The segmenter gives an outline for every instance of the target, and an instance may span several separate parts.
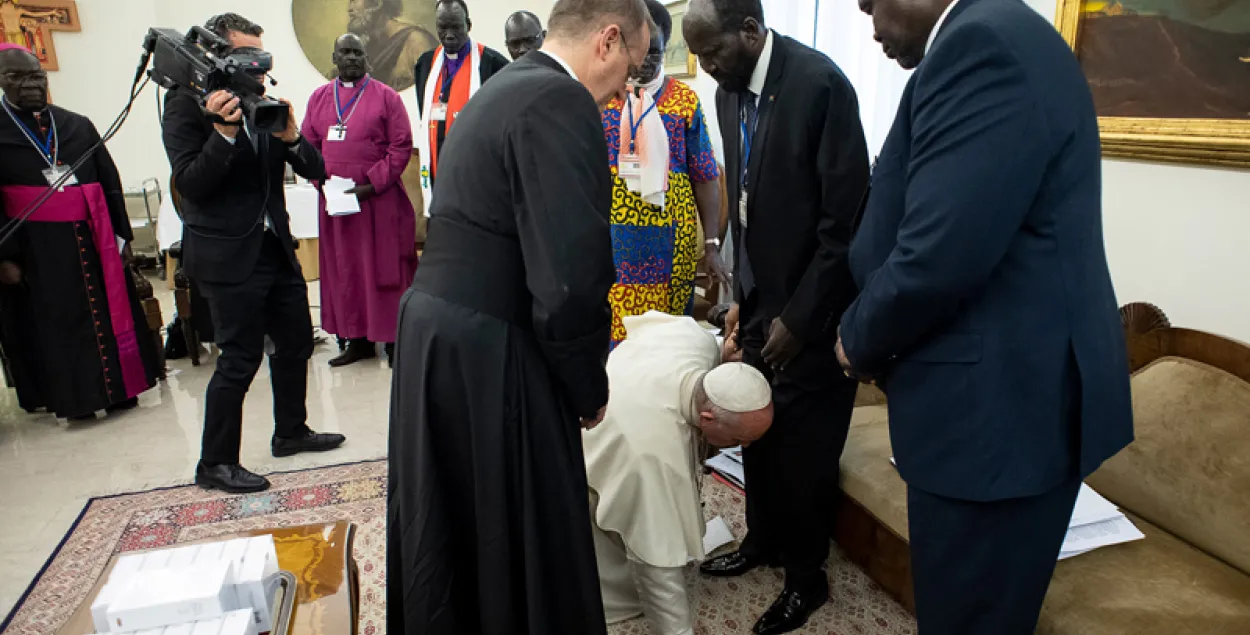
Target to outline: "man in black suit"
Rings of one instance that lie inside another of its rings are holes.
[[[1033,633],[1082,479],[1133,439],[1126,347],[1104,249],[1101,214],[1100,141],[1094,102],[1075,56],[1050,23],[1019,0],[859,0],[887,54],[905,68],[915,68],[873,176],[873,190],[851,253],[852,270],[863,292],[842,318],[839,354],[849,373],[876,378],[889,394],[891,438],[899,472],[907,483],[912,569],[919,629],[925,635],[1022,635]]]
[[[822,567],[828,556],[838,476],[836,462],[845,442],[856,386],[840,372],[834,349],[838,318],[857,293],[846,263],[854,219],[867,186],[869,165],[854,89],[835,64],[822,54],[766,28],[760,0],[692,0],[684,24],[685,39],[705,70],[720,83],[716,101],[725,153],[735,257],[735,299],[741,304],[740,339],[746,361],[765,372],[773,384],[776,413],[772,430],[744,450],[749,533],[737,552],[709,561],[701,568],[706,575],[737,576],[759,565],[782,565],[787,573],[785,591],[754,627],[755,634],[783,633],[799,628],[828,597],[828,586]]]
[[[271,135],[255,133],[239,107],[239,99],[224,90],[211,94],[203,105],[196,95],[180,87],[167,95],[163,138],[181,200],[184,229],[184,268],[209,301],[220,358],[207,390],[202,452],[195,483],[233,493],[262,491],[270,486],[266,479],[241,467],[239,458],[244,397],[261,362],[267,334],[273,345],[270,361],[275,423],[271,452],[276,457],[337,448],[346,439],[340,434],[316,434],[306,426],[307,365],[314,346],[307,290],[296,255],[285,204],[283,176],[286,163],[307,179],[324,179],[324,163],[319,153],[301,137],[292,112],[283,131]],[[233,13],[212,18],[206,27],[231,43],[234,54],[259,63],[261,79],[271,61],[263,50],[260,27]]]

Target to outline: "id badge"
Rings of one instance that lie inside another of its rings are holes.
[[[329,130],[327,137],[327,141],[331,141],[338,142],[345,141],[346,137],[347,129],[344,125],[333,125]]]
[[[746,227],[748,223],[747,219],[748,213],[748,195],[744,192],[741,197],[739,207],[739,222],[742,227]]]
[[[446,103],[436,103],[432,104],[431,117],[432,121],[446,121],[447,119],[448,107]]]
[[[618,161],[618,175],[625,183],[628,189],[635,192],[641,193],[642,175],[642,167],[640,158],[636,155],[632,154],[621,154]]]
[[[68,179],[60,187],[79,185],[75,175],[71,172],[69,166],[60,165],[42,170],[42,172],[50,186],[56,184],[65,173],[70,172]]]

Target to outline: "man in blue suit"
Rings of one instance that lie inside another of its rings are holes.
[[[908,484],[909,524],[917,616],[921,635],[1023,635],[1033,632],[1082,479],[1133,439],[1127,355],[1104,249],[1102,230],[1099,133],[1091,95],[1074,55],[1052,26],[1020,0],[859,0],[888,56],[914,71],[872,178],[872,189],[849,260],[861,294],[842,317],[838,354],[849,375],[876,379],[889,395],[891,436],[899,471]]]

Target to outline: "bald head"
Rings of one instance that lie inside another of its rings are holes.
[[[342,81],[351,82],[359,80],[368,72],[369,67],[367,54],[362,39],[356,34],[349,33],[341,36],[336,40],[332,60],[338,72],[338,76]]]
[[[528,11],[517,11],[508,18],[505,24],[505,33],[506,43],[510,56],[514,61],[525,54],[542,46],[546,33],[538,16]]]
[[[20,110],[31,112],[44,110],[47,106],[47,96],[48,92],[47,75],[42,69],[38,58],[27,50],[20,48],[8,48],[0,51],[0,87],[9,103]]]
[[[699,426],[707,441],[713,446],[724,447],[749,444],[761,438],[771,426],[773,418],[773,407],[770,384],[758,370],[746,364],[730,362],[722,365],[700,378],[695,393],[695,405],[699,418]]]

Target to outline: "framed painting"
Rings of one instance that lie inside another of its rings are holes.
[[[1059,0],[1055,25],[1073,48],[1091,88],[1099,118],[1104,154],[1117,157],[1243,167],[1250,167],[1250,0]]]
[[[401,93],[414,85],[413,69],[420,55],[438,46],[435,25],[435,3],[431,0],[292,0],[292,19],[296,38],[309,61],[328,79],[336,75],[332,59],[334,41],[344,33],[354,33],[362,38],[371,64],[373,77]]]
[[[667,43],[664,64],[664,73],[669,76],[681,79],[694,77],[697,72],[697,57],[690,53],[689,48],[684,39],[681,26],[688,7],[687,0],[667,3],[667,7],[672,18],[673,27],[673,33],[671,41]]]

